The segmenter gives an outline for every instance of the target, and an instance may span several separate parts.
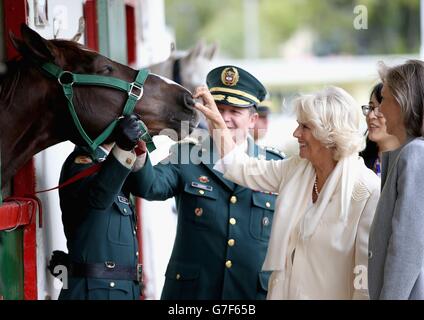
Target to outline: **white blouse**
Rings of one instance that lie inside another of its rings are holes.
[[[362,159],[354,156],[340,160],[323,187],[316,202],[312,204],[312,189],[316,174],[309,161],[295,157],[279,161],[254,159],[244,155],[237,148],[217,163],[214,168],[224,173],[224,177],[236,183],[252,189],[278,193],[269,246],[263,269],[273,271],[269,282],[268,299],[337,299],[368,298],[367,277],[368,245],[368,234],[380,193],[380,182],[377,176],[365,166]],[[346,192],[351,184],[350,192]],[[349,195],[346,202],[345,194]]]

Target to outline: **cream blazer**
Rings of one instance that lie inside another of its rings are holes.
[[[272,271],[269,283],[267,299],[368,299],[367,274],[369,232],[380,193],[380,179],[366,167],[361,159],[356,174],[346,220],[342,221],[339,214],[341,206],[339,194],[341,190],[340,185],[336,187],[312,235],[305,239],[299,236],[300,222],[303,217],[287,207],[287,199],[304,202],[309,211],[315,209],[311,199],[313,182],[308,188],[307,196],[300,198],[296,191],[296,185],[308,183],[301,177],[306,168],[311,166],[309,161],[295,157],[278,161],[268,161],[242,157],[235,161],[235,151],[219,161],[214,168],[225,173],[224,177],[238,184],[252,189],[278,193],[269,247],[263,269]],[[282,233],[288,233],[288,244],[285,256],[281,256],[281,246],[278,239],[282,238]],[[277,219],[285,215],[294,215],[290,228],[280,222],[285,219]],[[321,198],[326,191],[325,185],[320,195]]]

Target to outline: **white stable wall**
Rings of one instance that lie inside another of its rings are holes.
[[[37,276],[38,300],[53,299],[57,299],[62,284],[58,280],[51,276],[46,267],[52,251],[57,250],[67,251],[66,244],[66,239],[64,235],[59,204],[58,192],[57,190],[39,195],[43,205],[43,228],[37,228]],[[28,25],[44,37],[48,39],[53,39],[55,34],[57,38],[71,39],[77,33],[79,19],[83,14],[83,0],[48,0],[48,22],[46,26],[42,27],[36,27],[34,21],[34,1],[27,1],[29,10],[29,21]],[[74,145],[69,142],[64,142],[51,147],[39,153],[35,157],[35,163],[37,190],[45,189],[57,186],[60,174],[61,167],[67,156],[72,152]],[[81,37],[81,43],[84,37]]]

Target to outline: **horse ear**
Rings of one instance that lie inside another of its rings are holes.
[[[176,50],[176,45],[175,41],[172,41],[170,44],[170,55],[174,54]]]
[[[28,54],[31,54],[38,58],[42,60],[49,61],[53,61],[55,56],[55,47],[47,40],[42,37],[36,32],[30,28],[25,24],[21,24],[21,32],[23,40],[25,44],[29,51]]]
[[[213,60],[213,59],[216,55],[218,52],[219,46],[217,42],[213,42],[206,51],[205,55],[209,60]]]
[[[76,42],[78,42],[81,37],[84,33],[85,29],[85,22],[84,17],[81,16],[79,19],[78,28],[77,33],[69,40]]]
[[[196,45],[190,52],[188,56],[189,56],[189,58],[194,60],[195,59],[201,55],[204,50],[205,44],[203,40],[199,40]]]
[[[11,41],[12,44],[17,51],[20,52],[24,49],[22,48],[26,45],[23,42],[23,41],[16,37],[16,36],[13,32],[9,30],[9,37]]]

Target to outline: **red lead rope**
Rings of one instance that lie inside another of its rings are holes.
[[[34,194],[42,193],[50,191],[57,189],[60,189],[81,179],[91,175],[99,171],[101,167],[101,163],[98,163],[80,172],[76,175],[72,177],[56,187],[44,190],[36,191]],[[147,149],[145,144],[143,141],[139,141],[134,149],[134,153],[135,153],[137,157],[145,153],[146,153]]]
[[[102,163],[98,163],[80,172],[74,176],[67,180],[61,184],[55,187],[48,189],[36,191],[34,194],[42,193],[50,191],[57,189],[60,189],[81,179],[91,175],[99,171],[101,167]]]
[[[98,163],[80,172],[76,175],[67,180],[63,183],[53,188],[37,191],[31,194],[27,194],[23,197],[9,197],[3,200],[6,202],[16,201],[19,206],[21,201],[31,201],[33,204],[34,211],[38,205],[39,215],[39,227],[42,228],[42,218],[43,214],[41,201],[35,194],[47,192],[53,190],[62,188],[79,180],[83,178],[91,175],[99,171],[101,167],[101,163]],[[15,226],[10,230],[13,230],[20,226],[19,220]],[[35,216],[33,211],[31,214],[30,222],[33,218]]]

